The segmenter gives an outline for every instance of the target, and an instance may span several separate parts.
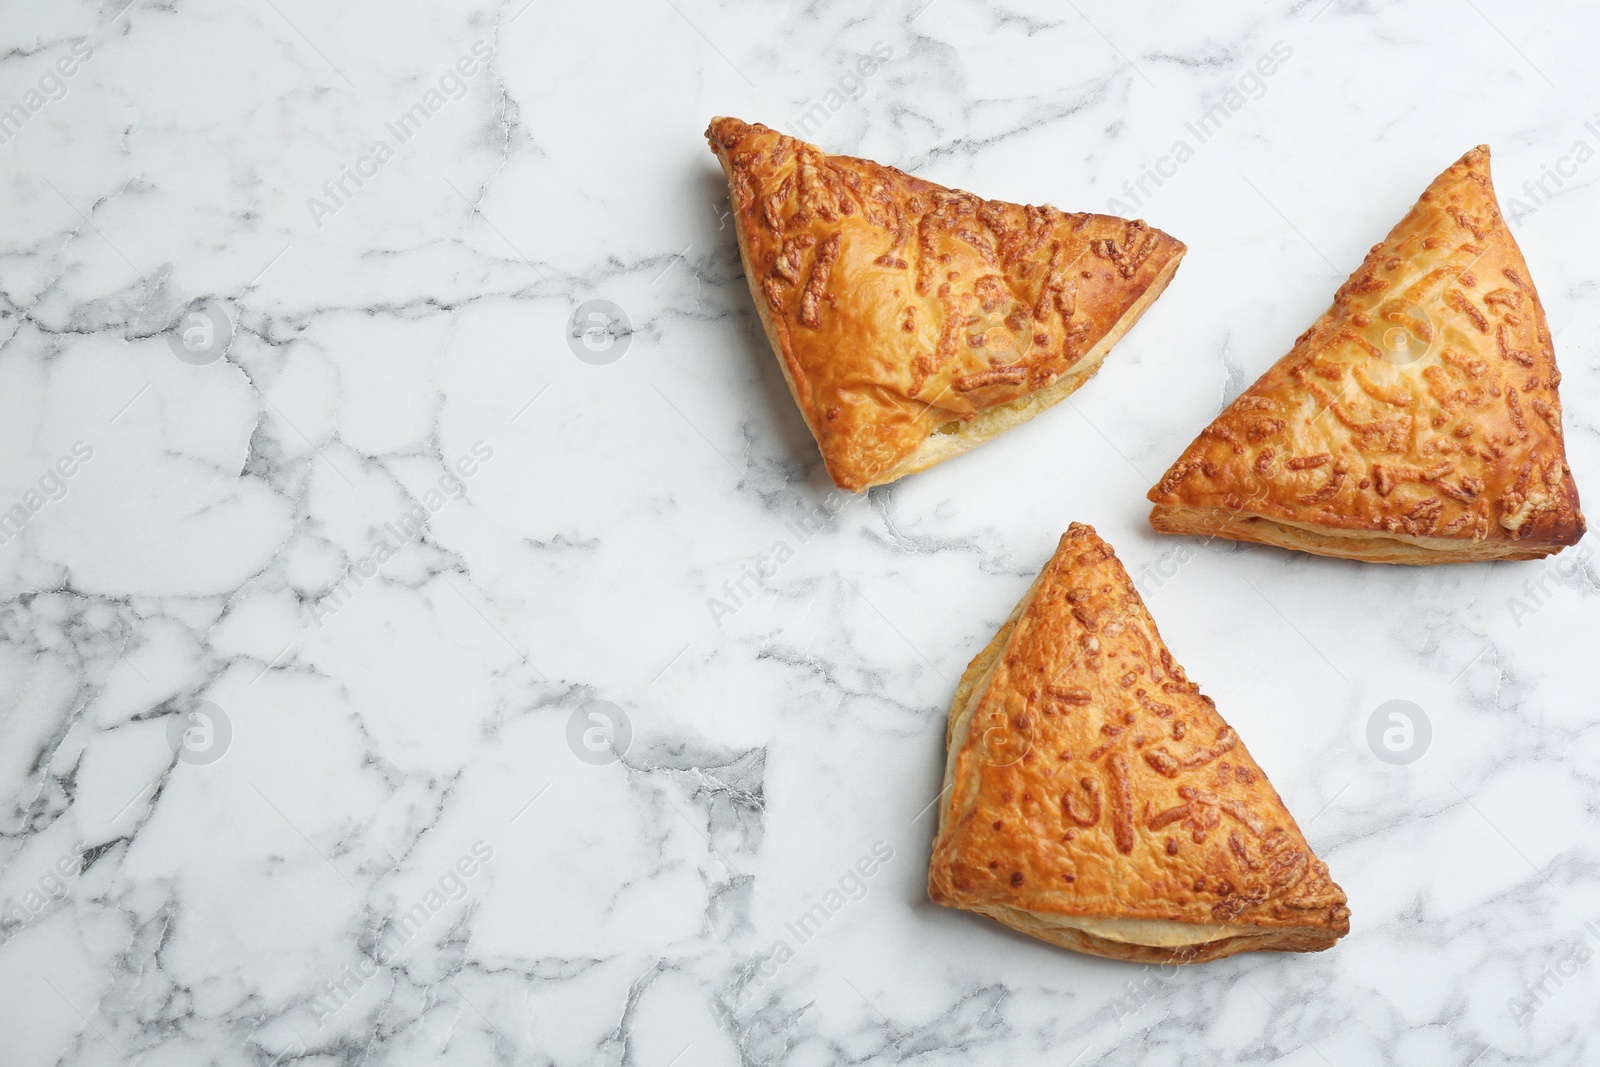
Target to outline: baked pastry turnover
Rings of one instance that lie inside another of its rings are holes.
[[[974,659],[961,679],[949,717],[946,773],[929,880],[929,895],[938,903],[984,914],[1037,938],[1089,954],[1145,962],[1201,962],[1248,950],[1317,951],[1330,946],[1349,929],[1347,901],[1238,737],[1172,658],[1122,564],[1091,527],[1073,523],[1057,550],[990,644]]]
[[[1578,541],[1586,529],[1564,450],[1557,368],[1545,315],[1522,255],[1498,209],[1490,177],[1488,146],[1478,146],[1446,170],[1338,291],[1330,308],[1296,342],[1293,349],[1221,413],[1149,492],[1151,525],[1163,532],[1217,536],[1372,562],[1417,564],[1544,557]]]
[[[768,128],[725,117],[713,119],[706,135],[727,176],[740,253],[758,312],[794,396],[836,485],[854,493],[924,470],[1033,417],[1072,393],[1096,371],[1108,351],[1165,288],[1186,249],[1182,243],[1140,221],[984,200],[866,160],[834,155]]]

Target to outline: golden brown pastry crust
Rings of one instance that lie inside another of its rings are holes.
[[[1165,288],[1185,250],[1185,245],[1139,221],[983,200],[863,159],[832,155],[765,127],[725,117],[713,119],[706,134],[727,175],[740,252],[758,311],[790,388],[837,486],[859,492],[934,465],[1018,424],[1064,398],[1092,375],[1109,349]]]
[[[1540,558],[1576,542],[1586,530],[1564,449],[1556,362],[1544,312],[1523,257],[1498,208],[1490,177],[1488,147],[1479,145],[1446,170],[1339,290],[1332,305],[1283,358],[1218,416],[1150,491],[1152,525],[1163,532],[1213,535],[1374,562],[1411,563]]]
[[[1349,929],[1347,901],[1242,743],[1170,655],[1124,568],[1091,527],[1075,523],[1005,626],[964,673],[951,712],[947,771],[928,889],[937,903],[990,915],[1017,929],[1078,951],[1145,962],[1199,962],[1249,950],[1316,951],[1330,946]],[[1124,931],[1105,937],[1104,920],[1155,920],[1169,935],[1140,940]]]

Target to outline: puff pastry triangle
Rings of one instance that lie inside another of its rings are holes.
[[[1488,146],[1478,146],[1442,173],[1336,294],[1334,302],[1284,357],[1221,413],[1149,492],[1151,525],[1162,532],[1213,535],[1365,561],[1412,564],[1544,557],[1578,541],[1586,529],[1564,448],[1556,361],[1544,312],[1523,257],[1497,206],[1490,175]]]
[[[1346,899],[1241,741],[1172,658],[1120,561],[1091,527],[1076,523],[993,641],[966,669],[950,712],[945,788],[930,870],[929,893],[940,904],[985,914],[1032,936],[1081,952],[1143,962],[1201,962],[1248,950],[1313,951],[1329,947],[1349,929]]]
[[[713,119],[706,134],[726,173],[741,256],[758,312],[798,406],[838,487],[858,492],[928,468],[1031,418],[1076,390],[1097,370],[1106,353],[1165,288],[1186,249],[1182,243],[1140,221],[984,200],[866,160],[834,155],[768,128],[725,117]]]

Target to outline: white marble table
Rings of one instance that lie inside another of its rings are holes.
[[[1600,732],[1592,677],[1598,581],[1587,543],[1555,562],[1391,569],[1153,534],[1143,492],[1213,413],[1277,358],[1436,173],[1480,141],[1492,144],[1498,189],[1544,298],[1562,367],[1571,465],[1592,506],[1599,498],[1595,12],[1575,0],[1537,11],[1499,0],[1293,6],[1005,2],[785,5],[673,0],[421,4],[64,2],[10,7],[0,37],[0,513],[23,507],[0,547],[0,1064],[629,1064],[1580,1064],[1600,1061],[1593,1022],[1600,986]],[[1095,524],[1136,575],[1171,647],[1250,745],[1351,900],[1352,933],[1322,955],[1242,957],[1173,972],[1072,955],[928,902],[924,888],[945,711],[956,679],[1074,519]],[[1173,286],[1071,402],[970,455],[860,499],[834,495],[752,314],[704,125],[718,112],[762,122],[997,198],[1141,214],[1191,247]],[[1421,708],[1432,734],[1419,759],[1394,766],[1368,747],[1368,720],[1390,700]],[[632,326],[625,351],[568,346],[568,317],[595,299],[621,307]],[[821,902],[828,918],[797,935],[794,919]]]

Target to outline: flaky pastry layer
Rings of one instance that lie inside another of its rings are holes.
[[[1514,541],[1484,540],[1462,540],[1373,531],[1332,529],[1218,508],[1196,508],[1177,505],[1155,505],[1148,520],[1153,528],[1164,533],[1219,537],[1371,563],[1423,565],[1447,562],[1470,562],[1537,559],[1549,555],[1552,549],[1542,546],[1526,546]]]

